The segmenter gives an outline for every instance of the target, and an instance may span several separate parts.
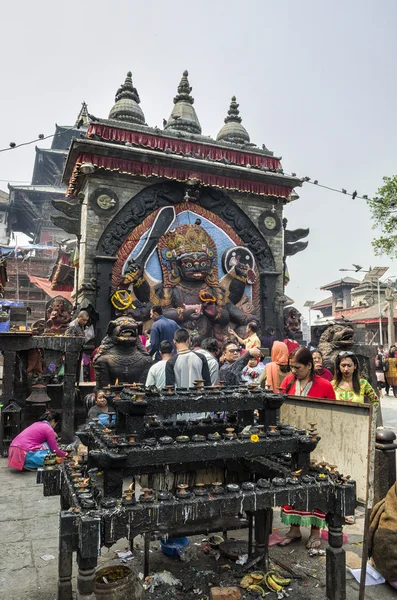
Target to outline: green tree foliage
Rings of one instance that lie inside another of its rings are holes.
[[[397,174],[395,177],[383,177],[384,185],[378,189],[377,194],[374,198],[368,200],[374,221],[373,225],[373,229],[380,228],[382,235],[373,240],[372,244],[377,255],[381,254],[385,254],[393,258],[397,258]]]

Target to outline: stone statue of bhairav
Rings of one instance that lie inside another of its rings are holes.
[[[160,238],[157,249],[163,277],[162,283],[150,288],[141,269],[131,260],[125,273],[126,279],[132,284],[136,296],[144,301],[149,301],[151,305],[161,305],[165,316],[175,321],[182,327],[195,328],[202,339],[215,336],[221,339],[230,323],[240,326],[252,319],[252,315],[243,312],[230,301],[229,292],[219,284],[217,248],[214,241],[202,226],[195,224],[184,224],[166,233]],[[143,298],[142,293],[145,288],[147,297]]]

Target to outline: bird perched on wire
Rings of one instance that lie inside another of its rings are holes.
[[[343,194],[347,194],[347,190],[343,188],[341,189],[343,190],[341,190]]]
[[[45,135],[44,137],[44,134],[40,133],[42,134],[38,134],[38,139],[42,139],[40,140],[44,139]]]
[[[352,199],[354,200],[357,196],[358,192],[357,194],[357,191],[354,191],[352,194]]]

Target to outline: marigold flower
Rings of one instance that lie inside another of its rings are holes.
[[[259,442],[259,436],[257,434],[253,434],[250,436],[250,440],[253,442]]]

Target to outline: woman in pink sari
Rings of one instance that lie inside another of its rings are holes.
[[[58,457],[65,457],[67,454],[58,447],[54,431],[60,419],[60,414],[55,411],[47,411],[38,422],[34,423],[22,431],[12,442],[9,449],[8,460],[8,466],[20,470],[34,470],[44,465],[44,458],[49,451],[55,452]]]
[[[283,342],[275,341],[272,346],[271,357],[272,361],[266,365],[261,377],[260,382],[261,387],[271,388],[275,393],[279,393],[279,389],[282,382],[287,375],[291,373],[289,365],[289,354],[287,345]]]

